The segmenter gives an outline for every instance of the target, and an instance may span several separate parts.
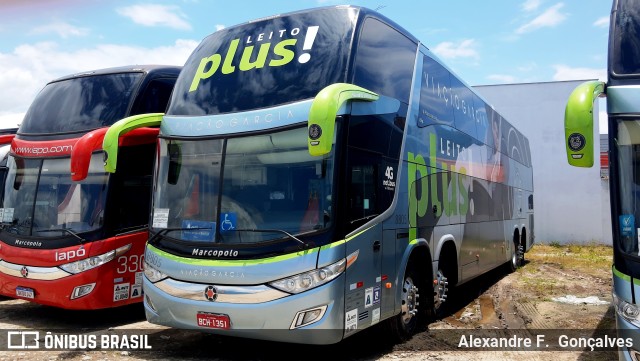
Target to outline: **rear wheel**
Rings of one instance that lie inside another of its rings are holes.
[[[519,264],[517,252],[518,245],[514,243],[511,248],[511,255],[509,263],[508,261],[509,268],[509,272],[515,272],[519,266]]]
[[[523,264],[524,260],[524,249],[517,234],[517,232],[514,237],[511,249],[511,255],[509,263],[509,272],[515,272]]]
[[[439,264],[439,266],[433,284],[433,309],[432,313],[437,317],[443,316],[445,308],[446,300],[448,296],[449,287],[449,282],[445,272]]]

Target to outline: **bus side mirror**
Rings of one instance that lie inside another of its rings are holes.
[[[308,149],[311,156],[319,156],[327,154],[331,151],[333,142],[337,112],[346,101],[351,100],[376,101],[379,97],[377,94],[366,89],[352,84],[342,83],[336,83],[326,87],[319,92],[313,101],[309,112],[308,123]]]
[[[604,94],[605,88],[605,83],[598,81],[589,81],[579,85],[570,95],[566,106],[564,122],[565,124],[565,135],[567,158],[569,164],[573,166],[582,167],[592,167],[594,163],[594,141],[593,137],[594,125],[593,102],[600,96]]]
[[[104,138],[108,128],[100,128],[85,134],[75,143],[72,149],[70,159],[71,157],[70,163],[71,179],[74,181],[82,181],[87,177],[92,155],[95,150],[101,149]]]
[[[162,120],[164,113],[150,113],[148,114],[141,114],[128,117],[120,120],[110,126],[104,137],[103,148],[106,157],[105,162],[105,171],[111,173],[115,173],[116,169],[119,143],[120,136],[138,128],[159,126]]]

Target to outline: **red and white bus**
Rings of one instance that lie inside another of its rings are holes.
[[[7,175],[0,208],[0,294],[52,306],[70,309],[93,309],[119,306],[142,301],[143,250],[147,237],[153,166],[158,129],[148,128],[138,129],[118,139],[122,155],[118,172],[111,174],[105,172],[103,166],[102,140],[108,127],[120,119],[137,114],[164,112],[181,67],[136,66],[106,69],[68,76],[48,83],[33,101],[12,142],[7,161]]]

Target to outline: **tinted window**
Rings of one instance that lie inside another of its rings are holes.
[[[502,137],[503,141],[504,153],[511,158],[522,164],[527,164],[525,159],[526,155],[524,151],[524,146],[523,137],[521,133],[507,121],[504,118],[502,121]]]
[[[391,114],[386,115],[366,116],[355,116],[350,118],[348,132],[348,163],[347,170],[349,178],[348,201],[347,207],[349,218],[346,230],[351,231],[362,225],[375,216],[384,212],[391,204],[396,186],[397,171],[404,120]]]
[[[614,27],[612,37],[613,53],[611,61],[613,67],[613,71],[617,74],[635,74],[640,73],[640,3],[634,0],[618,0],[618,7],[614,22]]]
[[[351,148],[349,150],[349,164],[347,169],[349,177],[347,207],[349,220],[346,232],[350,232],[363,224],[370,219],[381,213],[385,208],[383,204],[379,204],[379,200],[382,189],[377,185],[381,175],[380,170],[382,159],[379,155]]]
[[[349,127],[348,142],[350,146],[368,150],[381,156],[385,156],[398,159],[401,145],[402,135],[404,124],[404,118],[395,117],[394,114],[385,114],[387,115],[352,116],[349,122]]]
[[[470,89],[458,79],[451,75],[451,100],[454,113],[455,126],[459,130],[477,139],[474,100],[474,96]]]
[[[178,79],[167,113],[173,115],[205,115],[241,111],[272,106],[314,97],[324,87],[344,80],[350,46],[354,18],[353,10],[335,8],[272,18],[218,31],[205,39],[187,61]]]
[[[164,113],[166,109],[172,90],[176,80],[175,78],[158,78],[160,79],[155,79],[149,82],[140,96],[139,96],[133,111],[132,111],[130,115],[150,113]]]
[[[478,132],[479,140],[483,141],[486,145],[499,151],[500,145],[500,139],[501,135],[499,130],[500,128],[500,115],[492,108],[488,105],[485,105],[486,121],[476,123]]]
[[[373,18],[367,18],[363,26],[360,35],[356,58],[354,83],[367,89],[381,94],[395,98],[403,102],[408,103],[415,61],[417,45],[400,33],[387,25]]]
[[[110,228],[118,232],[125,231],[130,228],[138,228],[148,223],[150,212],[151,191],[153,162],[156,147],[155,143],[146,145],[122,147],[118,161],[118,170],[112,177],[112,186],[109,199],[109,216]]]
[[[437,61],[424,55],[423,64],[422,83],[420,93],[420,97],[418,121],[418,126],[422,127],[433,124],[444,124],[454,127],[454,122],[450,74],[448,70]]]
[[[122,73],[79,77],[47,84],[35,99],[26,114],[19,130],[21,134],[48,133],[79,132],[111,125],[126,116],[132,97],[142,73]]]

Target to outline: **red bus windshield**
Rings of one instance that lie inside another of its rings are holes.
[[[34,159],[9,157],[8,164],[8,174],[5,186],[2,221],[6,226],[5,230],[16,235],[43,237],[56,237],[98,230],[102,225],[108,176],[102,166],[102,154],[94,154],[87,178],[81,182],[72,182],[69,176],[69,158]]]

